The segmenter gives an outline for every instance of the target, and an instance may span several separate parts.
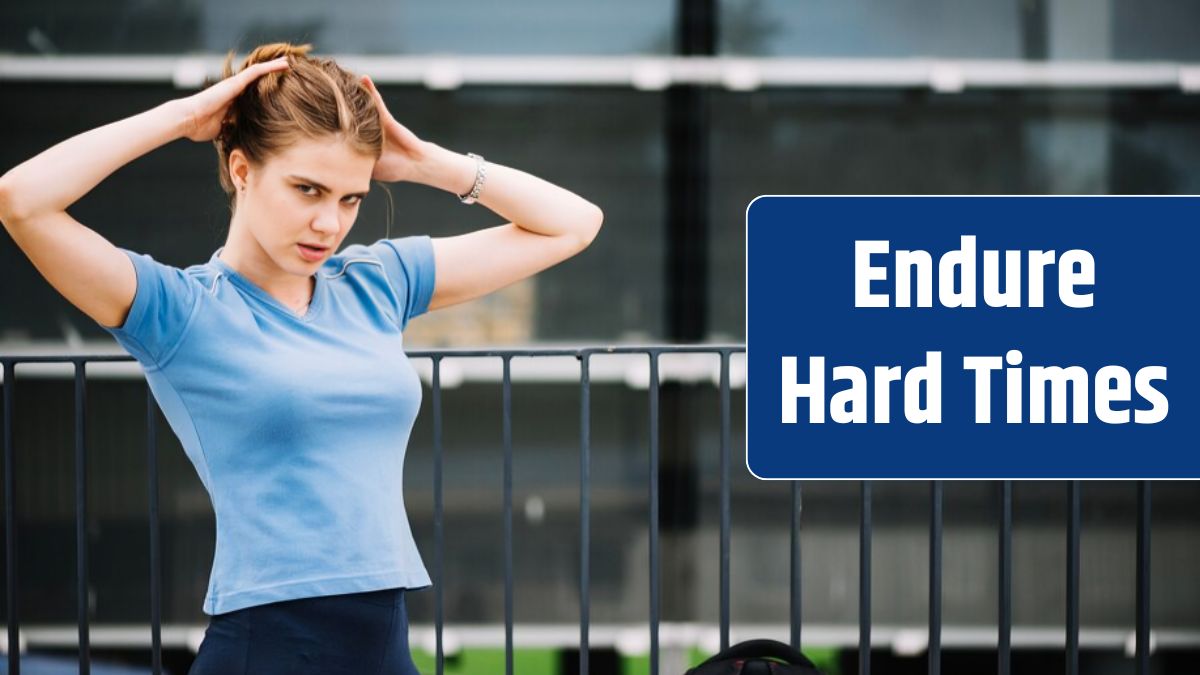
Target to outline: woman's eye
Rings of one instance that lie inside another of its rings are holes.
[[[317,193],[313,186],[305,184],[299,184],[295,186],[302,194],[309,196],[315,196]],[[362,201],[362,197],[357,195],[353,195],[344,199],[347,205],[357,205]],[[312,193],[308,191],[312,189]]]

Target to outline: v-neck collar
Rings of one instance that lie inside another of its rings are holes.
[[[260,300],[266,304],[296,320],[303,322],[310,322],[316,316],[322,305],[323,290],[324,286],[323,277],[319,270],[313,275],[315,279],[312,297],[306,312],[301,316],[239,272],[218,256],[225,248],[222,246],[213,253],[210,262],[219,268],[237,286]]]

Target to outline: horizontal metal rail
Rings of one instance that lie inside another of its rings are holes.
[[[348,68],[369,74],[380,84],[421,86],[434,90],[449,90],[467,86],[598,86],[657,91],[676,85],[699,85],[742,91],[770,88],[921,88],[947,93],[977,89],[1172,89],[1192,93],[1200,91],[1200,63],[1177,62],[1071,61],[1036,61],[985,59],[757,57],[727,56],[539,56],[535,55],[379,56],[336,54],[331,56]],[[29,81],[163,83],[186,89],[200,87],[206,79],[219,77],[223,55],[10,55],[0,56],[0,81]]]
[[[611,650],[628,657],[644,657],[650,652],[646,623],[591,622],[587,641],[592,648]],[[710,654],[719,650],[721,630],[719,623],[660,621],[660,646],[665,649],[698,649]],[[574,649],[581,647],[578,623],[515,623],[512,631],[518,648]],[[459,624],[444,625],[445,654],[452,656],[468,649],[504,649],[506,628],[502,622]],[[919,624],[872,624],[872,648],[908,657],[928,652],[927,626]],[[91,626],[90,641],[92,648],[152,650],[152,632],[146,624],[105,623]],[[78,627],[73,624],[23,624],[20,628],[22,649],[72,649],[78,646]],[[858,624],[805,622],[803,626],[806,646],[855,650],[860,646]],[[944,624],[941,633],[942,646],[962,650],[993,650],[997,647],[995,627]],[[1011,643],[1014,649],[1065,649],[1062,626],[1050,625],[1014,626]],[[1085,649],[1123,652],[1135,642],[1135,629],[1085,627],[1080,630],[1079,645]],[[204,635],[205,624],[169,622],[161,625],[161,644],[166,649],[195,651]],[[754,638],[771,638],[787,643],[792,628],[788,622],[758,623],[739,621],[729,629],[731,643]],[[1200,649],[1200,629],[1156,629],[1150,632],[1154,650]],[[436,623],[419,621],[410,624],[411,647],[433,654],[436,648]]]
[[[126,355],[109,351],[110,342],[91,350],[69,346],[8,348],[9,355],[22,360],[22,379],[74,379],[74,369],[70,359],[87,353],[89,380],[110,379],[143,380],[144,376],[141,366]],[[574,385],[579,383],[578,353],[582,348],[563,347],[545,355],[559,358],[524,359],[510,375],[513,383],[557,383]],[[644,354],[626,351],[604,352],[612,355],[592,364],[589,377],[592,384],[621,384],[637,390],[649,389],[649,374]],[[720,366],[710,353],[675,353],[660,362],[660,382],[672,382],[719,385]],[[454,389],[467,384],[502,383],[504,369],[499,359],[452,359],[441,362],[439,376],[441,389]],[[729,385],[732,390],[744,389],[746,381],[745,353],[731,353],[729,368]],[[431,387],[433,382],[433,362],[424,357],[412,363],[419,377]],[[409,351],[410,356],[429,356],[429,351]],[[449,357],[457,354],[452,351],[439,351]],[[461,350],[462,354],[479,352]]]

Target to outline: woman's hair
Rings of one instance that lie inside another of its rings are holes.
[[[230,198],[232,208],[236,203],[236,191],[229,174],[229,156],[233,149],[240,148],[251,163],[259,165],[288,145],[305,138],[318,139],[331,135],[346,141],[353,150],[378,159],[382,153],[383,135],[378,110],[371,94],[355,74],[348,72],[331,59],[310,57],[311,44],[296,45],[281,42],[257,46],[243,61],[236,72],[231,68],[235,53],[231,50],[224,60],[222,77],[227,78],[254,64],[287,56],[290,68],[267,73],[259,77],[232,101],[220,132],[214,141],[219,160],[219,178],[221,186]]]

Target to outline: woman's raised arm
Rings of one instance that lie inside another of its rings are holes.
[[[455,236],[433,238],[436,282],[430,310],[463,302],[492,292],[551,267],[577,254],[590,245],[602,226],[603,214],[599,207],[568,190],[520,170],[488,162],[485,185],[477,202],[512,222]],[[466,185],[461,194],[465,194],[474,183],[474,161],[461,155],[443,159],[445,169],[452,175],[458,166],[459,180],[446,180],[444,186]],[[460,159],[468,160],[464,172]]]
[[[142,113],[84,132],[61,142],[6,172],[0,179],[0,221],[34,266],[60,294],[90,317],[105,326],[122,326],[135,296],[137,287],[136,272],[129,258],[106,239],[68,215],[66,209],[120,167],[156,148],[183,136],[199,142],[215,138],[230,101],[262,73],[287,67],[287,61],[283,60],[257,64],[190,97],[169,101]]]
[[[604,215],[598,206],[566,189],[520,170],[487,162],[485,183],[477,201],[510,222],[456,236],[434,238],[435,286],[429,309],[433,310],[476,298],[535,274],[582,251],[593,241],[601,226]],[[392,117],[370,79],[364,75],[363,82],[374,94],[384,128],[385,146],[372,178],[387,181],[413,181],[463,195],[474,186],[477,160],[419,139]]]

